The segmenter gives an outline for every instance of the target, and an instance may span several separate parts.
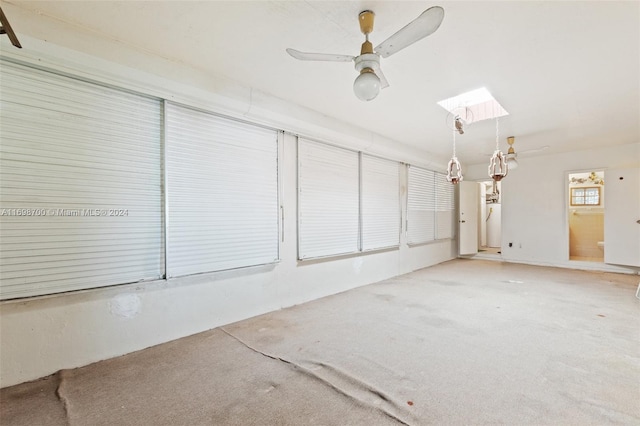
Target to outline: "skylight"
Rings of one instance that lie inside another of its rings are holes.
[[[495,99],[485,87],[477,89],[437,102],[441,107],[454,114],[462,108],[467,108],[471,111],[472,119],[467,121],[469,123],[505,116],[509,114]]]

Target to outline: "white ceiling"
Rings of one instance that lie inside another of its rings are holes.
[[[516,135],[515,151],[535,150],[547,146],[544,154],[640,142],[640,2],[587,2],[455,1],[207,1],[203,2],[157,1],[138,2],[128,1],[5,1],[2,5],[16,33],[37,37],[102,56],[104,52],[57,35],[53,25],[40,26],[44,18],[82,38],[89,34],[111,43],[112,49],[129,49],[155,55],[215,75],[225,76],[267,93],[445,157],[451,154],[451,132],[445,123],[447,113],[435,102],[484,85],[511,115],[500,120],[502,151],[506,151],[506,136]],[[375,29],[370,38],[375,46],[434,4],[445,8],[445,18],[437,33],[380,62],[390,85],[374,100],[367,103],[356,100],[351,87],[357,74],[351,63],[300,62],[286,55],[285,48],[291,47],[304,51],[357,55],[363,39],[357,20],[358,13],[368,8],[376,13]],[[468,128],[465,134],[457,137],[459,158],[466,163],[484,163],[495,147],[495,122],[479,122]]]

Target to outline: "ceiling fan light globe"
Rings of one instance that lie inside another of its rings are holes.
[[[355,79],[353,87],[355,95],[362,101],[370,101],[374,99],[379,94],[381,87],[380,80],[375,73],[371,72],[363,72]]]
[[[514,157],[510,157],[512,158],[507,158],[507,160],[506,162],[510,171],[517,168],[518,166],[518,162],[516,158]]]

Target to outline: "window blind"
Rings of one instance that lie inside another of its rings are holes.
[[[408,166],[407,213],[407,231],[409,244],[419,244],[435,240],[436,202],[434,183],[435,183],[435,172],[413,166]]]
[[[0,64],[2,75],[0,106],[1,143],[0,148],[0,230],[2,237],[0,256],[0,298],[5,299],[63,292],[161,278],[163,271],[161,169],[161,101],[1,60]]]
[[[359,158],[357,152],[299,138],[298,149],[298,211],[299,230],[298,258],[303,259],[359,252]]]
[[[368,155],[362,153],[361,160],[361,181],[362,235],[362,251],[399,246],[400,224],[399,163],[392,161]]]
[[[171,277],[272,263],[278,260],[278,210],[277,135],[276,131],[219,117],[208,113],[165,102],[166,134],[167,214],[167,275]]]
[[[439,173],[435,173],[435,185],[436,207],[436,239],[443,239],[452,238],[454,234],[453,229],[455,210],[454,185],[447,181],[446,175]]]

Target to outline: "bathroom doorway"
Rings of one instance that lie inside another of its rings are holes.
[[[501,206],[502,202],[501,183],[490,180],[480,182],[480,200],[478,224],[478,242],[479,252],[486,255],[491,255],[501,257],[501,233],[502,215]]]
[[[569,241],[569,259],[573,261],[604,262],[604,252],[605,248],[604,235],[604,171],[600,170],[568,173],[568,189],[567,193]]]

